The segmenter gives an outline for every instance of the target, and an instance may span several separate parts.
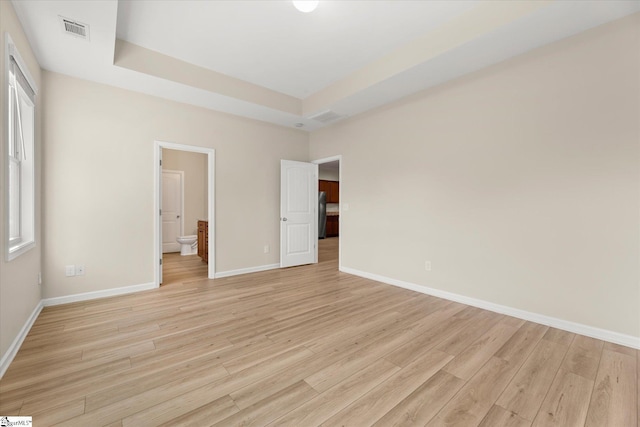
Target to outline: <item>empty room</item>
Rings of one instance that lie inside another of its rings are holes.
[[[0,425],[67,426],[518,426],[640,427],[640,1],[498,0],[228,0],[0,0]]]

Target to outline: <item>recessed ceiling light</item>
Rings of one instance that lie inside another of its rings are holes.
[[[320,0],[294,0],[292,1],[297,10],[302,11],[300,12],[308,13],[314,11],[318,5],[319,1]]]

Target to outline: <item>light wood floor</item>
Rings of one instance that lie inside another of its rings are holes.
[[[221,279],[190,281],[136,294],[45,308],[0,384],[0,414],[32,415],[36,426],[118,426],[175,425],[370,426],[448,425],[471,426],[638,426],[638,351],[337,272],[336,239],[322,240],[320,264]]]
[[[202,261],[200,257],[196,255],[182,256],[178,253],[167,253],[163,254],[163,278],[161,286],[176,284],[182,283],[186,281],[192,281],[195,279],[206,279],[208,276],[208,264]]]

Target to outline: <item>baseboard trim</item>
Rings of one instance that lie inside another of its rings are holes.
[[[152,282],[148,283],[123,287],[90,292],[59,297],[48,298],[42,300],[43,306],[52,306],[101,298],[126,294],[158,288],[156,284]]]
[[[38,317],[44,306],[42,299],[37,305],[11,344],[0,360],[0,379],[1,379],[12,362],[21,346],[28,333]]]
[[[565,320],[494,303],[453,293],[411,283],[347,267],[340,267],[340,271],[365,278],[429,295],[503,314],[567,331],[618,344],[640,350],[640,338]]]
[[[281,266],[278,264],[270,264],[268,265],[259,266],[253,267],[245,268],[220,272],[215,272],[215,278],[221,278],[250,273],[265,271],[279,268]]]

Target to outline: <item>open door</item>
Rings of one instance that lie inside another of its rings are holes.
[[[285,160],[281,160],[281,202],[280,225],[280,267],[288,267],[306,264],[317,263],[318,215],[318,168],[317,164]]]

